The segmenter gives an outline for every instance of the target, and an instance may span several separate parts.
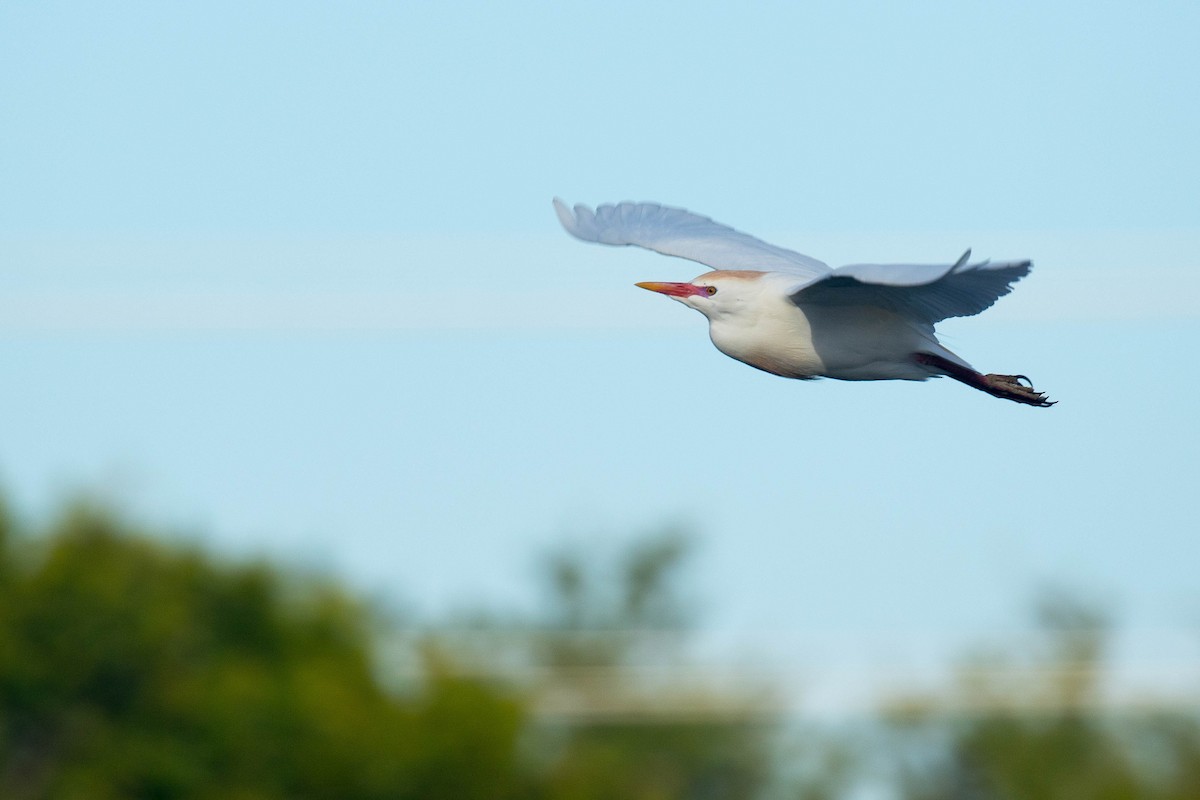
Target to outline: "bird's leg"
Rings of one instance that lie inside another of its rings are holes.
[[[1041,407],[1049,407],[1056,402],[1047,400],[1044,394],[1034,390],[1028,377],[1020,375],[982,374],[936,354],[924,353],[916,353],[913,357],[918,363],[936,368],[948,376],[967,385],[995,396],[1016,402]]]

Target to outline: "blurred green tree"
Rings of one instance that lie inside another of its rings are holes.
[[[37,536],[20,533],[0,500],[0,797],[6,800],[144,798],[479,800],[647,800],[770,797],[821,800],[850,796],[865,783],[911,800],[1193,800],[1200,795],[1200,721],[1194,708],[1139,713],[1106,709],[1102,701],[1107,619],[1093,606],[1061,593],[1043,596],[1038,608],[1042,631],[1035,654],[998,650],[966,662],[955,687],[904,703],[887,717],[888,736],[839,739],[810,726],[783,748],[770,687],[741,675],[734,684],[694,670],[688,634],[695,605],[682,590],[681,573],[690,547],[687,538],[672,530],[640,540],[612,559],[581,548],[553,553],[542,566],[547,598],[539,613],[465,632],[437,624],[419,636],[400,630],[328,582],[291,575],[263,564],[227,563],[196,550],[154,539],[103,510],[81,503]],[[400,690],[389,689],[381,649],[399,637],[411,643],[416,665]],[[896,753],[897,770],[881,772],[879,753]]]
[[[1036,607],[1042,642],[1031,663],[1021,664],[1008,655],[992,652],[970,659],[959,671],[959,686],[941,699],[925,698],[901,702],[890,718],[900,736],[898,789],[909,800],[1178,800],[1200,797],[1200,724],[1195,709],[1151,714],[1105,708],[1101,691],[1109,621],[1097,607],[1061,591],[1043,593]]]
[[[502,798],[530,796],[531,778],[516,755],[526,715],[519,701],[497,688],[432,668],[416,691],[402,699],[386,691],[376,677],[372,614],[330,585],[287,579],[265,565],[224,565],[198,553],[153,542],[105,513],[81,504],[42,537],[17,536],[9,513],[0,513],[0,797],[99,800],[107,798],[339,798]]]
[[[771,778],[772,735],[775,727],[762,685],[713,686],[688,676],[685,637],[693,607],[682,591],[680,575],[690,542],[679,531],[669,530],[642,539],[612,561],[585,550],[564,550],[549,557],[544,574],[547,580],[546,618],[533,639],[534,660],[548,670],[535,696],[552,701],[543,718],[560,742],[546,776],[551,796],[565,800],[662,800],[666,798],[751,798],[759,796]]]

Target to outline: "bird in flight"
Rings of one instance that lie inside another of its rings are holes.
[[[848,265],[833,269],[819,260],[770,244],[687,210],[650,203],[605,204],[593,210],[582,203],[572,209],[555,197],[554,206],[563,228],[577,239],[609,245],[632,245],[698,262],[712,269],[689,282],[643,282],[636,285],[668,296],[702,313],[708,319],[711,342],[724,354],[769,373],[795,379],[831,378],[843,380],[924,380],[945,375],[993,396],[1042,408],[1054,405],[1023,375],[983,374],[938,342],[933,326],[945,318],[976,315],[990,306],[1031,270],[1031,261],[969,263],[969,249],[954,265]]]

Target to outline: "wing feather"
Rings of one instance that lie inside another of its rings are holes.
[[[702,263],[714,269],[775,271],[788,273],[811,280],[829,274],[830,268],[821,261],[765,242],[687,210],[651,203],[626,202],[598,206],[594,211],[582,203],[571,209],[556,197],[554,204],[559,220],[568,233],[582,240],[611,245],[633,245]]]
[[[791,297],[798,305],[866,305],[886,308],[931,324],[951,317],[975,315],[989,307],[998,299],[1011,291],[1012,284],[1029,273],[1032,265],[1030,261],[968,263],[969,251],[954,265],[883,265],[865,264],[842,266],[821,279],[798,285]]]
[[[969,249],[955,264],[855,264],[832,270],[821,261],[763,241],[684,209],[649,203],[625,202],[598,206],[594,211],[583,203],[572,209],[556,197],[553,204],[562,225],[570,234],[581,240],[616,246],[631,245],[695,261],[714,269],[753,270],[782,273],[797,278],[789,292],[796,304],[835,306],[867,305],[889,309],[931,325],[946,318],[978,314],[1008,292],[1014,283],[1029,273],[1031,261],[969,263]]]

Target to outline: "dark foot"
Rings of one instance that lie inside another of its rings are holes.
[[[916,353],[912,356],[917,363],[937,368],[950,377],[967,385],[998,397],[1038,407],[1049,407],[1056,403],[1046,399],[1045,395],[1034,390],[1030,380],[1024,375],[981,374],[938,355],[927,353]]]
[[[994,396],[1039,407],[1050,407],[1056,402],[1047,400],[1044,394],[1034,390],[1031,382],[1025,375],[1010,375],[989,374],[980,376],[983,382],[979,388]]]

